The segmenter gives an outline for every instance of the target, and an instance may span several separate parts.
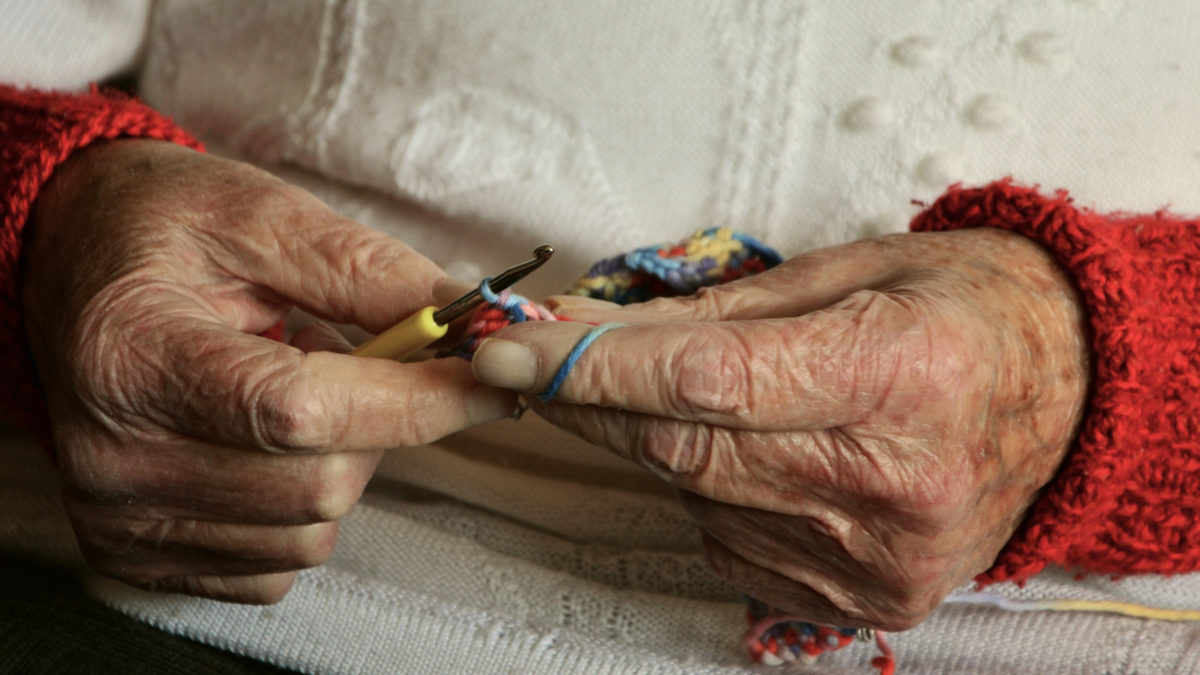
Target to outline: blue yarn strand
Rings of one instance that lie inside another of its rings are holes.
[[[499,295],[490,288],[491,277],[484,277],[481,282],[479,288],[480,294],[487,303],[508,313],[510,319],[515,323],[525,322],[528,318],[521,306],[526,300],[521,296],[510,292],[506,302],[501,304]]]
[[[536,395],[542,402],[553,400],[568,375],[587,348],[601,335],[611,330],[626,325],[621,323],[605,323],[593,328],[579,340],[568,355],[565,361],[561,364],[549,386],[542,392]]]

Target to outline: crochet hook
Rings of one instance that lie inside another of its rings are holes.
[[[357,348],[351,354],[356,356],[376,358],[402,359],[429,345],[446,334],[449,323],[469,312],[485,300],[476,288],[439,309],[433,306],[425,307]],[[552,245],[543,244],[534,249],[532,259],[509,268],[500,274],[488,280],[488,285],[495,293],[506,289],[535,270],[551,258],[554,252]]]

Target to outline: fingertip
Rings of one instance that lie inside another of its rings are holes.
[[[496,338],[488,338],[483,341],[472,358],[472,372],[481,383],[498,388],[525,392],[533,390],[537,383],[540,367],[540,355],[532,348],[522,343]]]
[[[298,575],[298,570],[250,577],[245,583],[237,585],[245,588],[244,602],[248,604],[255,604],[266,605],[275,604],[283,600],[292,588]]]

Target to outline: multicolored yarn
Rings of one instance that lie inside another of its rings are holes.
[[[470,360],[482,341],[496,331],[511,324],[533,320],[540,321],[555,321],[559,320],[549,309],[507,289],[498,294],[489,287],[490,277],[481,280],[479,291],[485,303],[473,314],[464,337],[453,349],[438,356],[458,356]]]
[[[747,609],[746,616],[750,627],[742,637],[743,644],[752,659],[756,662],[768,665],[781,665],[795,661],[811,664],[823,653],[840,650],[855,641],[875,641],[880,654],[872,660],[872,665],[880,671],[881,675],[894,675],[896,668],[894,653],[887,642],[883,632],[866,629],[823,627],[804,621],[798,617],[784,613],[754,598],[742,596]]]
[[[675,244],[663,244],[645,247],[595,263],[585,276],[576,282],[567,293],[606,300],[624,305],[643,301],[656,297],[666,297],[692,294],[701,288],[756,274],[779,264],[783,260],[778,253],[749,236],[723,227],[714,227],[696,232],[691,238]]]
[[[751,237],[725,228],[708,228],[677,244],[650,246],[598,262],[567,292],[625,304],[643,301],[655,297],[691,294],[700,288],[759,273],[781,263],[781,255]],[[863,632],[858,629],[820,627],[783,613],[753,598],[746,597],[747,616],[751,624],[742,641],[754,661],[775,666],[796,660],[811,661],[824,652],[842,649]],[[546,308],[512,292],[493,293],[484,278],[479,289],[487,304],[475,312],[464,338],[450,354],[470,359],[484,338],[509,324],[535,320],[561,321]],[[537,396],[542,401],[552,400],[581,355],[601,335],[624,324],[608,323],[596,326],[577,343],[560,366],[548,388]],[[894,674],[895,659],[881,632],[873,632],[881,654],[872,663],[885,675]]]

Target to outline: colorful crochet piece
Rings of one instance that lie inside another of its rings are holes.
[[[743,596],[747,610],[746,614],[750,627],[743,636],[743,644],[752,659],[756,662],[768,665],[781,665],[796,661],[810,665],[823,653],[840,650],[855,641],[875,641],[880,654],[872,660],[872,665],[880,671],[881,675],[894,675],[896,667],[894,654],[881,631],[847,628],[836,628],[817,626],[785,613],[749,596]]]
[[[755,274],[780,264],[782,256],[751,237],[725,228],[708,228],[677,244],[650,246],[597,262],[568,292],[624,304],[639,302],[655,297],[691,294],[703,287]],[[797,660],[812,661],[823,652],[839,650],[854,641],[859,629],[819,627],[782,613],[755,599],[746,597],[747,616],[751,626],[742,640],[753,661],[775,666]],[[479,288],[487,303],[474,314],[464,339],[448,354],[470,359],[484,338],[509,324],[533,320],[562,320],[542,306],[512,292],[492,293],[485,278]],[[622,324],[610,323],[594,327],[576,344],[545,391],[537,396],[544,401],[552,399],[576,362],[597,337]],[[895,660],[881,632],[873,633],[881,654],[871,662],[885,675],[894,674]]]
[[[702,287],[722,283],[761,272],[779,264],[783,260],[778,253],[749,236],[723,227],[714,227],[695,233],[691,238],[673,245],[665,244],[640,248],[628,253],[599,261],[569,290],[569,294],[586,296],[623,304],[640,302],[656,297],[690,295]]]
[[[479,289],[485,303],[473,314],[464,338],[451,350],[438,356],[458,356],[470,360],[482,341],[496,331],[511,324],[532,320],[547,321],[559,320],[548,309],[506,289],[498,294],[493,292],[489,286],[490,278],[484,278],[481,282]]]

